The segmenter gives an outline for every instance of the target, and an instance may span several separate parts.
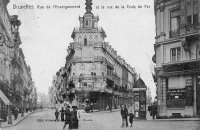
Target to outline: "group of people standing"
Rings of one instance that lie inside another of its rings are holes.
[[[125,105],[122,105],[121,110],[122,122],[122,126],[123,128],[126,124],[126,127],[128,127],[128,117],[129,115],[129,119],[130,127],[132,127],[134,115],[132,112],[132,111],[131,109],[129,113],[128,110]]]
[[[70,110],[70,106],[67,106],[65,110],[64,111],[63,106],[59,113],[58,109],[56,109],[55,113],[56,121],[58,121],[59,115],[61,112],[61,121],[64,121],[65,122],[63,128],[64,130],[66,126],[69,125],[69,129],[78,129],[78,121],[79,123],[78,116],[80,119],[80,112],[79,114],[77,110],[79,109],[75,106],[72,106],[72,110]]]

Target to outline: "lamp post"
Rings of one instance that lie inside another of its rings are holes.
[[[23,107],[24,96],[22,94],[22,106],[21,117],[24,117],[24,105]]]
[[[9,100],[8,111],[8,124],[12,124],[11,111],[11,102]],[[12,94],[9,95],[12,96]]]

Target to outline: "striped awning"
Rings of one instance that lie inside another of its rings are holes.
[[[1,90],[0,91],[0,97],[5,104],[8,105],[9,105],[10,101],[9,100]]]

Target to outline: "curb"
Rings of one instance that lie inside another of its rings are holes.
[[[32,114],[38,112],[37,110],[35,111],[34,111],[25,116],[23,116],[25,117],[21,119],[15,123],[7,126],[1,126],[0,128],[5,128],[15,126],[18,124],[27,117]]]
[[[185,119],[180,119],[182,118],[178,119],[161,119],[149,120],[140,119],[142,120],[137,119],[139,120],[135,119],[137,120],[133,120],[137,122],[137,121],[140,122],[138,121],[152,122],[156,122],[169,121],[200,121],[200,118],[190,119],[191,118]]]
[[[111,111],[110,110],[104,111],[96,110],[98,111],[89,112],[92,113],[101,112],[110,113],[115,112],[121,110],[119,109],[115,109]]]

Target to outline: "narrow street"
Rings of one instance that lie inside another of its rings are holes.
[[[158,120],[152,121],[154,120],[148,120],[134,121],[134,125],[133,127],[121,128],[121,119],[119,111],[115,111],[117,112],[105,112],[87,113],[81,112],[81,117],[79,120],[79,129],[82,130],[120,130],[124,129],[129,130],[198,130],[200,129],[200,125],[199,121],[162,121]],[[10,127],[4,128],[1,130],[53,130],[62,130],[62,129],[64,122],[61,122],[49,121],[54,119],[54,111],[52,110],[46,110],[46,111],[35,113],[29,116],[24,120],[17,125],[13,127]]]

